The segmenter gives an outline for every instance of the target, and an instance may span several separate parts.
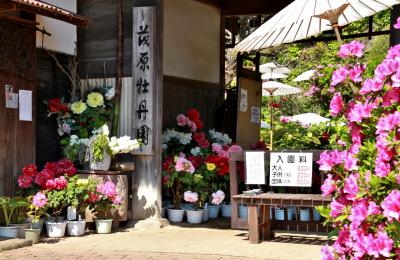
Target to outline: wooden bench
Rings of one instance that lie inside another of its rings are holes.
[[[273,238],[271,227],[275,220],[271,221],[270,216],[270,208],[273,207],[285,206],[308,207],[310,210],[310,216],[312,220],[312,208],[316,206],[325,205],[329,204],[331,200],[330,198],[325,198],[318,194],[290,194],[268,193],[263,193],[263,194],[251,196],[245,195],[234,195],[231,200],[238,204],[248,205],[248,219],[249,239],[251,243],[259,243],[260,239],[265,240],[269,240]],[[323,228],[321,222],[312,222],[314,221],[299,223],[298,215],[295,221],[286,221],[289,222],[294,222],[293,224],[315,225],[318,231],[319,225],[322,232]],[[285,210],[285,220],[287,220],[287,210]],[[260,217],[258,212],[258,211],[260,211]]]

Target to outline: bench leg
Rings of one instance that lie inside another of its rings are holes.
[[[254,244],[259,243],[260,238],[259,237],[259,231],[258,218],[258,214],[257,205],[248,205],[248,216],[249,234],[249,238],[250,242]]]
[[[271,229],[270,212],[270,206],[268,205],[261,205],[260,208],[261,213],[260,216],[261,220],[260,229],[261,239],[266,240],[271,240],[273,236],[272,235]]]

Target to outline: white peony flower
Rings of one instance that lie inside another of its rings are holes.
[[[201,148],[199,147],[194,147],[196,148],[192,148],[191,151],[190,151],[193,156],[196,156],[200,154]]]

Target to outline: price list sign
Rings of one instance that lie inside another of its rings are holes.
[[[278,186],[301,187],[312,187],[312,171],[313,153],[270,153],[270,186]]]
[[[132,40],[133,46],[133,62],[132,66],[133,70],[134,93],[133,100],[133,131],[136,135],[136,138],[141,140],[143,146],[134,152],[135,154],[148,155],[153,155],[153,141],[152,137],[153,123],[153,103],[155,91],[154,89],[155,67],[154,53],[155,33],[155,13],[156,11],[154,7],[135,7],[133,10],[133,36]]]

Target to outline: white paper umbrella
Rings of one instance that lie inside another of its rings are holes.
[[[290,117],[291,121],[294,121],[299,123],[303,125],[320,124],[318,123],[328,122],[331,120],[314,113],[306,113],[304,114],[300,114]]]
[[[279,66],[272,62],[268,63],[260,65],[260,73],[271,73],[275,72],[276,73],[287,74],[291,72],[291,71],[289,68],[281,66]]]
[[[400,3],[400,0],[306,0],[296,0],[279,12],[242,41],[235,47],[235,51],[247,51],[258,50],[277,45],[307,38],[311,36],[317,35],[324,31],[331,30],[333,27],[337,33],[337,26],[342,26],[372,15],[383,10],[388,9],[392,6]]]
[[[262,86],[263,96],[283,96],[288,95],[297,94],[302,92],[302,89],[285,84],[275,81],[263,81]]]
[[[267,72],[261,75],[262,80],[267,80],[274,79],[285,78],[289,77],[287,75],[275,72],[270,71],[272,72]]]
[[[314,75],[316,71],[314,70],[310,70],[306,71],[297,76],[293,81],[297,82],[302,81],[306,81],[312,79],[312,78]]]

